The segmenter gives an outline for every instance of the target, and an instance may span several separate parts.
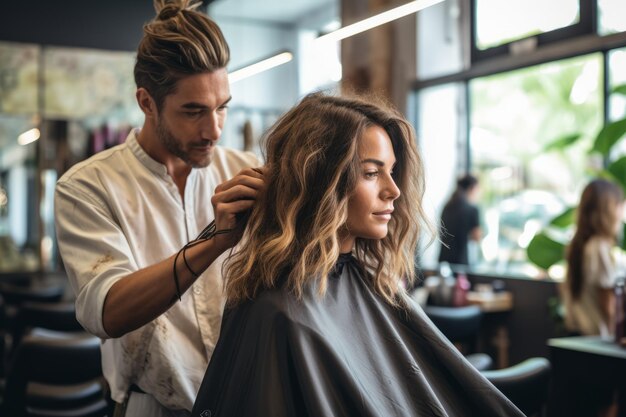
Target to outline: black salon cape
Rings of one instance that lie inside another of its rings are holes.
[[[208,417],[326,417],[458,416],[495,417],[524,416],[518,409],[472,367],[434,326],[419,307],[411,301],[409,311],[392,308],[372,291],[356,259],[348,255],[342,255],[329,281],[326,295],[320,299],[311,285],[305,293],[303,300],[298,300],[285,289],[265,291],[254,300],[225,311],[220,337],[202,383],[191,416]]]

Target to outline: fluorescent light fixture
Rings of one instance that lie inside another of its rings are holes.
[[[234,71],[229,74],[229,82],[232,84],[243,79],[247,78],[262,72],[291,61],[293,57],[292,53],[288,52],[283,52],[276,55],[258,62]]]
[[[27,145],[33,142],[34,142],[40,138],[40,130],[36,128],[33,128],[19,135],[17,140],[19,145]]]
[[[389,22],[419,11],[433,5],[441,2],[444,0],[415,0],[398,7],[389,10],[357,22],[316,38],[316,41],[338,41]]]

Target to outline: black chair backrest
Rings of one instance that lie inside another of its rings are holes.
[[[65,286],[62,284],[50,284],[42,285],[24,286],[7,283],[2,283],[0,286],[0,293],[4,298],[6,304],[13,305],[20,305],[25,302],[60,302],[65,292]]]
[[[76,318],[75,305],[73,301],[54,303],[30,302],[23,303],[17,312],[14,320],[13,329],[13,340],[14,346],[17,346],[28,329],[36,327],[46,329],[65,332],[80,332],[85,331]]]
[[[472,305],[471,306],[457,307],[425,306],[424,310],[427,315],[439,330],[452,342],[462,342],[470,340],[476,337],[480,328],[483,313],[478,306]]]
[[[4,415],[26,415],[26,395],[28,383],[35,382],[52,385],[57,384],[61,385],[76,384],[93,380],[102,376],[100,345],[100,339],[85,333],[65,337],[51,338],[32,335],[24,337],[17,349],[7,374],[3,406]]]
[[[516,365],[507,368],[495,370],[483,371],[482,374],[491,382],[521,410],[525,414],[530,416],[539,413],[546,403],[548,397],[551,373],[551,367],[550,363],[546,358],[540,357],[535,357],[526,360]]]

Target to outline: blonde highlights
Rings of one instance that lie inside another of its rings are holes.
[[[195,9],[201,4],[191,0],[154,0],[157,17],[152,21],[144,25],[144,35],[139,45],[134,73],[135,81],[138,88],[144,87],[153,98],[160,109],[166,96],[174,91],[177,81],[185,76],[214,71],[226,67],[230,58],[229,47],[218,25],[207,16]]]
[[[366,129],[374,124],[383,128],[390,137],[396,158],[393,178],[402,194],[394,203],[395,208],[387,236],[380,240],[356,239],[355,254],[371,276],[373,289],[392,305],[398,304],[399,278],[414,279],[414,253],[423,223],[428,223],[421,206],[424,187],[422,166],[411,125],[398,113],[383,103],[372,104],[373,99],[337,97],[317,93],[307,96],[276,123],[265,136],[266,186],[249,218],[247,229],[237,251],[227,260],[225,267],[227,299],[230,306],[255,297],[261,291],[285,284],[297,297],[301,297],[305,285],[315,284],[320,295],[325,294],[329,274],[333,269],[340,252],[338,232],[346,224],[349,198],[355,188],[360,175],[358,144]]]

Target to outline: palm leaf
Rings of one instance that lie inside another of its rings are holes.
[[[622,187],[622,188],[626,193],[626,156],[624,156],[611,163],[607,168],[607,169],[611,174],[614,180],[619,183]]]
[[[575,208],[571,207],[565,210],[565,211],[557,216],[551,220],[550,225],[561,228],[565,228],[573,224],[574,222]]]
[[[600,152],[602,155],[607,156],[612,146],[626,134],[626,119],[622,119],[620,120],[606,124],[598,134],[593,145],[592,151]]]
[[[550,238],[545,233],[541,232],[533,237],[527,249],[527,253],[528,259],[536,265],[546,270],[556,263],[564,259],[565,245]]]
[[[614,93],[619,94],[626,95],[626,84],[622,84],[613,88],[611,92]]]
[[[579,133],[574,133],[570,134],[564,135],[550,143],[545,146],[544,151],[561,150],[565,148],[578,141],[582,135]]]

